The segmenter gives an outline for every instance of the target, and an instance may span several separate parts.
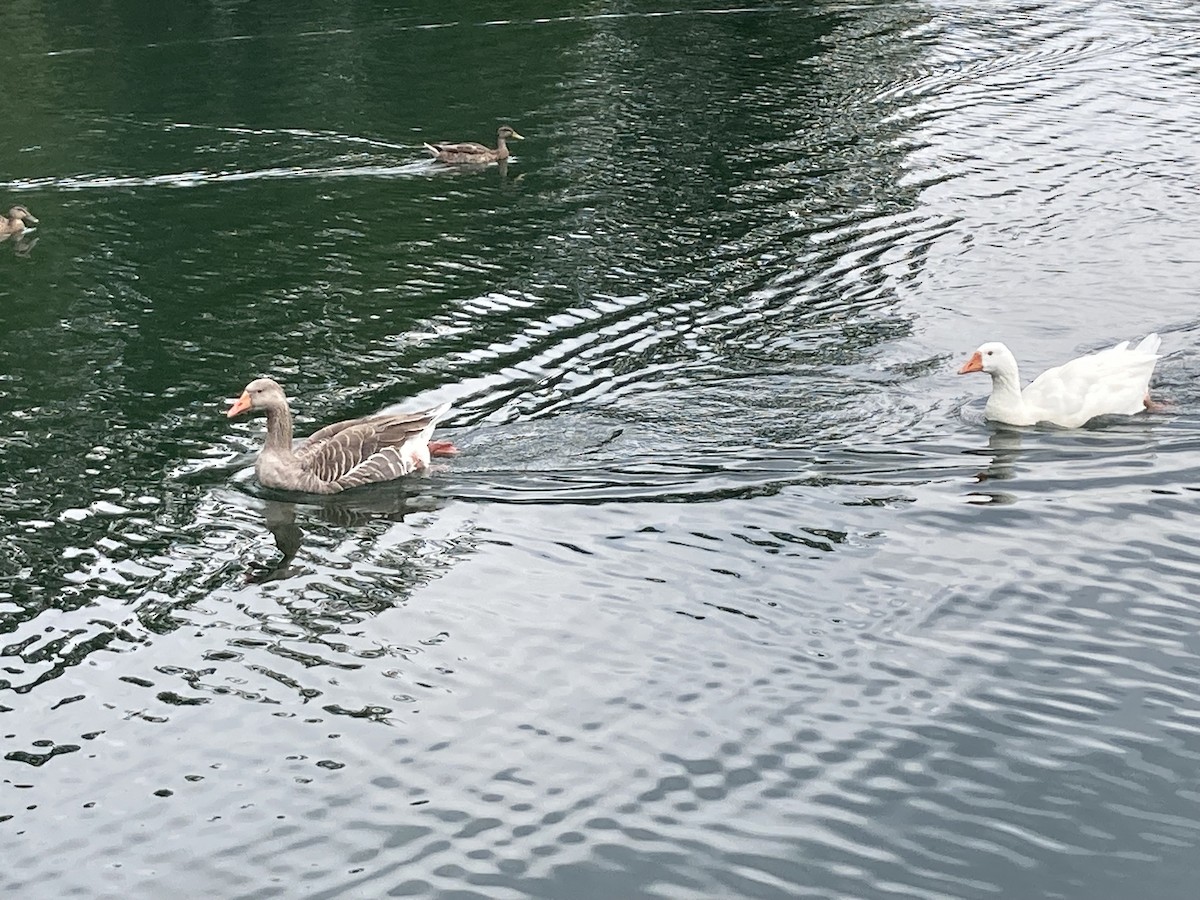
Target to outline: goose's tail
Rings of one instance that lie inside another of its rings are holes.
[[[432,440],[432,434],[438,422],[448,414],[453,406],[448,402],[428,411],[427,414],[430,418],[429,424],[423,429],[418,439],[427,446],[429,455],[434,456],[453,456],[458,454],[458,448],[450,441],[438,441]]]
[[[1135,349],[1135,352],[1152,356],[1157,356],[1161,345],[1161,339],[1157,333],[1151,333],[1141,340]]]

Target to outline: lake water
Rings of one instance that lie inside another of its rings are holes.
[[[0,105],[0,207],[24,203],[42,224],[0,246],[0,890],[11,897],[846,898],[1191,898],[1200,838],[1200,389],[1200,11],[1191,2],[822,2],[761,5],[226,2],[65,4],[30,0],[0,9],[6,56]],[[336,419],[451,400],[456,411],[438,432],[463,450],[430,474],[317,503],[292,503],[259,488],[251,473],[264,422],[225,419],[226,402],[262,373],[285,383],[303,434]],[[1153,331],[1165,340],[1154,388],[1166,411],[1067,430],[998,428],[982,419],[988,379],[955,371],[982,340],[1013,346],[1026,378],[1071,356]],[[490,140],[504,121],[525,135],[508,167],[454,170],[424,158],[423,140]]]

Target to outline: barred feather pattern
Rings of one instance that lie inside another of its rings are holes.
[[[436,408],[411,414],[361,419],[330,426],[316,433],[296,454],[304,469],[320,481],[337,485],[342,490],[366,484],[396,479],[428,465],[428,442],[438,417],[445,409]]]

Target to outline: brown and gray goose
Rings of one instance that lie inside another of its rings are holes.
[[[517,133],[511,126],[503,125],[497,131],[497,147],[493,149],[477,142],[462,142],[458,143],[444,142],[434,144],[424,143],[424,147],[438,160],[448,163],[482,164],[509,159],[510,153],[506,143],[507,139],[524,140],[523,136]]]
[[[450,409],[450,403],[418,412],[371,416],[332,424],[317,431],[297,448],[293,450],[293,419],[282,387],[270,377],[251,381],[226,415],[232,417],[248,410],[264,410],[267,417],[267,437],[255,467],[259,482],[268,488],[317,494],[332,494],[363,485],[393,480],[429,466],[431,455],[452,455],[457,452],[450,442],[431,442],[430,438],[437,423]]]
[[[25,230],[28,225],[37,225],[39,220],[32,215],[26,207],[18,205],[11,208],[6,216],[0,216],[0,235],[7,236],[20,233]]]

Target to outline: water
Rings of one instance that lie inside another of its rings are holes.
[[[0,104],[0,207],[24,202],[43,222],[29,237],[0,243],[0,831],[4,895],[292,897],[1189,897],[1200,828],[1196,497],[1200,476],[1195,287],[1200,281],[1200,17],[1190,5],[1062,2],[609,6],[258,3],[185,6],[19,4],[0,12],[9,57]],[[263,422],[225,420],[225,400],[266,372],[286,383],[303,432],[335,419],[452,399],[457,411],[440,432],[464,451],[428,476],[319,503],[288,503],[256,486],[250,469]],[[1069,430],[995,428],[981,418],[987,380],[953,374],[977,343],[1005,339],[1029,376],[1070,356],[1155,330],[1165,338],[1155,389],[1167,412]],[[504,120],[527,136],[507,170],[452,171],[422,158],[421,140],[489,139]]]

